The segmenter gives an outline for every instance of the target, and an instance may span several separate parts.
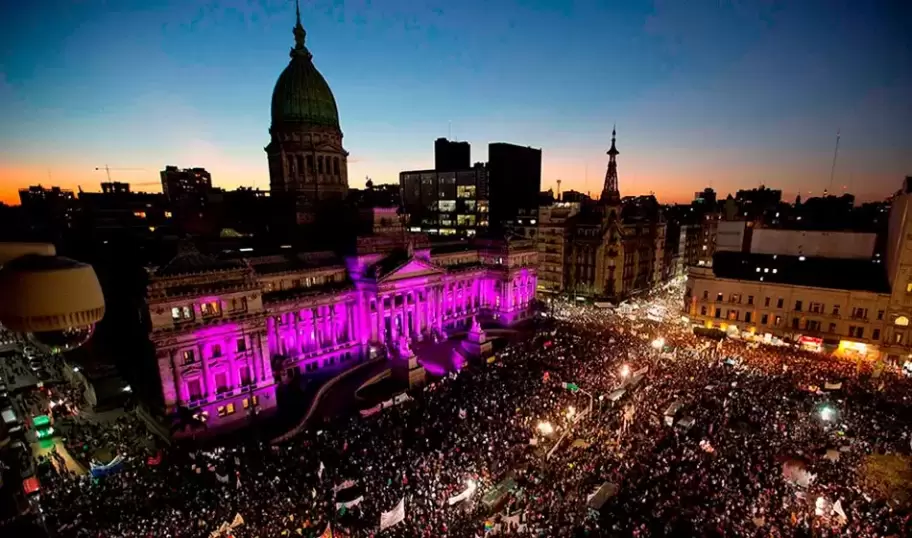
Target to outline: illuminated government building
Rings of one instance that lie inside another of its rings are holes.
[[[878,247],[876,234],[866,233],[755,229],[743,221],[724,222],[733,239],[717,245],[710,265],[689,267],[683,313],[702,326],[769,342],[781,340],[796,343],[810,350],[833,352],[851,357],[885,358],[901,364],[909,359],[912,350],[912,178],[907,177],[900,192],[893,198],[889,213],[885,245]]]
[[[197,414],[206,412],[210,426],[221,426],[246,419],[249,413],[275,409],[277,384],[324,369],[344,370],[399,342],[403,337],[416,341],[446,336],[448,330],[467,328],[473,317],[506,326],[528,317],[536,289],[535,248],[531,241],[483,240],[434,246],[424,237],[397,233],[359,238],[355,251],[345,257],[332,252],[297,253],[285,248],[275,254],[224,259],[206,255],[187,245],[171,262],[150,270],[147,301],[164,409],[170,413],[183,406]],[[272,101],[272,141],[267,149],[272,191],[293,192],[306,205],[342,196],[347,188],[346,157],[334,98],[304,45],[304,33],[299,14],[290,64],[278,79]]]

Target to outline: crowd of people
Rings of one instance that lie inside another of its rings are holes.
[[[122,471],[102,479],[61,475],[44,485],[41,502],[47,527],[58,535],[104,537],[207,537],[266,538],[313,536],[386,537],[468,538],[495,534],[522,537],[619,536],[909,536],[912,530],[909,513],[863,489],[855,470],[869,454],[909,454],[912,410],[908,380],[887,371],[874,380],[870,365],[797,350],[733,340],[721,342],[697,336],[673,314],[660,321],[574,303],[557,303],[537,324],[533,337],[516,339],[489,361],[474,362],[412,394],[413,400],[365,418],[358,414],[316,425],[287,443],[274,446],[259,440],[218,448],[175,447],[154,458],[133,456]],[[662,290],[642,302],[675,313],[675,295]],[[381,532],[381,516],[403,502],[404,518]],[[592,494],[608,483],[612,492],[594,506]],[[670,404],[679,403],[668,418]]]

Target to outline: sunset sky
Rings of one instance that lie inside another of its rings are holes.
[[[302,17],[314,61],[335,93],[349,157],[349,184],[363,187],[366,175],[381,183],[398,181],[399,171],[433,167],[433,139],[446,135],[471,142],[473,162],[486,160],[487,142],[502,141],[543,148],[543,190],[563,179],[562,188],[598,192],[603,181],[612,124],[617,123],[621,194],[655,193],[662,202],[683,202],[708,185],[723,193],[764,184],[795,194],[819,193],[828,185],[837,129],[842,132],[835,184],[865,199],[879,198],[898,188],[912,167],[912,11],[909,0],[692,1],[398,0],[368,1],[302,1]],[[268,186],[266,154],[271,91],[293,45],[294,3],[286,0],[47,0],[3,4],[0,22],[0,201],[18,203],[17,188],[37,183],[96,191],[106,176],[95,167],[141,169],[111,172],[114,180],[148,184],[133,189],[156,191],[159,170],[168,164],[206,167],[219,187]]]

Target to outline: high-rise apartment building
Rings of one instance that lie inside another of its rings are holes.
[[[521,215],[533,215],[537,213],[541,188],[541,165],[542,151],[538,149],[505,143],[489,143],[488,170],[490,195],[490,227],[501,229],[509,227]]]
[[[451,141],[445,138],[438,138],[435,142],[435,169],[438,171],[446,171],[465,170],[471,168],[471,151],[469,142]]]
[[[202,196],[210,192],[212,188],[211,175],[205,168],[198,168],[178,169],[178,167],[168,165],[160,173],[163,192],[169,201],[174,202],[190,197]]]
[[[415,232],[424,232],[430,235],[459,236],[465,237],[475,235],[479,229],[488,228],[488,182],[487,169],[483,163],[476,163],[475,167],[465,170],[449,171],[429,170],[400,172],[400,182],[403,208],[409,216],[409,230]]]

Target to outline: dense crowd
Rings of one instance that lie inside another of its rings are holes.
[[[488,363],[472,364],[412,395],[415,400],[369,417],[339,417],[276,447],[256,441],[212,450],[175,448],[153,462],[135,456],[121,473],[103,478],[61,476],[46,485],[41,498],[48,528],[62,535],[104,537],[205,537],[213,533],[238,537],[322,536],[330,525],[336,536],[382,537],[479,537],[489,533],[523,537],[618,536],[910,536],[909,514],[877,499],[859,485],[855,470],[866,454],[909,453],[912,412],[908,380],[887,371],[874,379],[870,365],[797,350],[733,340],[723,342],[697,337],[673,315],[660,322],[591,306],[557,303],[530,338],[516,339]],[[380,533],[379,519],[404,499],[405,519]],[[616,485],[616,494],[593,511],[590,496],[605,483]],[[648,306],[673,313],[678,307],[669,293],[647,297]],[[806,480],[798,484],[783,469],[800,466]],[[448,500],[471,486],[477,488],[466,500],[449,505]],[[498,498],[490,492],[509,479],[512,493]],[[666,426],[666,410],[673,401],[681,404],[668,422],[684,426]],[[616,400],[607,396],[623,385],[628,391]],[[629,381],[648,367],[637,385]]]

